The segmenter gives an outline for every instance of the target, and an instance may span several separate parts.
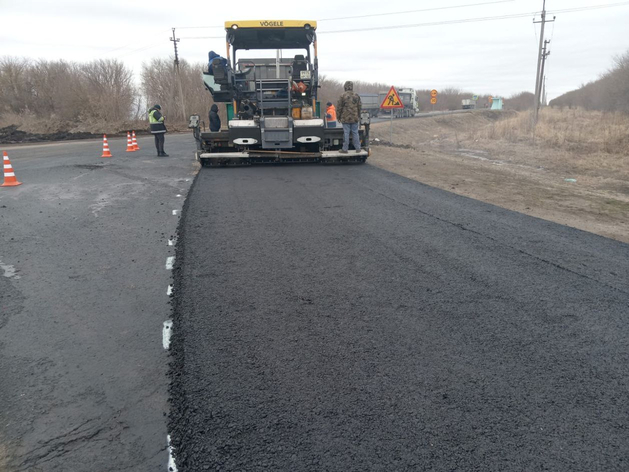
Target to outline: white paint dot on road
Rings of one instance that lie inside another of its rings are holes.
[[[166,263],[166,269],[168,270],[172,270],[174,265],[175,260],[175,256],[171,256],[167,258]]]
[[[172,333],[172,320],[168,320],[163,323],[163,347],[165,350],[169,350],[170,346],[170,341]]]
[[[19,279],[20,277],[21,276],[17,275],[17,271],[13,265],[5,264],[3,264],[1,260],[0,263],[0,269],[2,269],[4,277],[11,278]]]
[[[167,294],[168,296],[172,295],[173,291],[173,289],[172,285],[169,285],[167,289]]]
[[[176,467],[172,451],[172,448],[170,440],[170,435],[167,436],[167,437],[169,456],[168,467],[168,471],[171,472],[177,472],[177,467]]]
[[[177,215],[179,212],[179,210],[172,210],[172,214],[175,215]]]
[[[182,197],[182,195],[181,194],[177,194],[176,197]]]

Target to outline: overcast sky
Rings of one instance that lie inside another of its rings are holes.
[[[154,57],[169,57],[173,52],[169,29],[176,26],[181,58],[194,62],[205,62],[209,49],[224,53],[224,30],[220,26],[227,20],[266,19],[318,19],[320,73],[342,80],[364,80],[417,88],[441,89],[451,86],[475,93],[487,93],[503,96],[534,88],[540,25],[533,25],[533,17],[542,9],[542,0],[392,0],[386,1],[342,0],[307,2],[274,1],[162,0],[138,1],[109,0],[97,2],[81,0],[0,0],[0,55],[84,61],[100,58],[119,58],[136,71],[140,70],[142,62]],[[547,24],[545,37],[552,39],[547,70],[549,99],[596,78],[612,65],[613,56],[629,51],[629,1],[609,0],[546,0],[550,16],[557,15],[556,22]],[[523,17],[446,24],[442,22],[518,15]],[[621,3],[615,7],[568,12],[560,10],[600,6]]]

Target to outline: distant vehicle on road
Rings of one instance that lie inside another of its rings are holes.
[[[474,100],[470,99],[463,99],[462,102],[462,109],[475,109],[476,107],[476,103]]]
[[[377,117],[380,112],[380,107],[381,101],[377,93],[363,93],[359,94],[362,104],[362,111],[368,112],[371,117]]]

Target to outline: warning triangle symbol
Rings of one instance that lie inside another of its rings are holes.
[[[392,86],[380,106],[381,109],[394,109],[405,108],[394,86]]]

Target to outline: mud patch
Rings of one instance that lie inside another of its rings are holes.
[[[106,166],[103,164],[75,164],[77,165],[73,165],[73,167],[82,169],[93,170],[102,169]]]

